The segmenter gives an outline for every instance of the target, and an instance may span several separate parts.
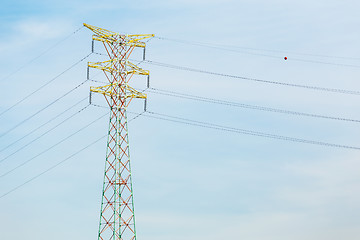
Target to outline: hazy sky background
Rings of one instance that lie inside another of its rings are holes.
[[[96,82],[86,81],[86,61],[101,61],[101,56],[93,54],[54,80],[54,78],[91,52],[91,31],[81,27],[83,22],[121,33],[152,33],[158,36],[147,43],[146,56],[148,60],[232,75],[295,84],[360,91],[359,1],[235,1],[231,0],[121,1],[39,1],[28,1],[1,1],[0,10],[1,99],[0,112],[5,110],[47,82],[52,82],[10,110],[0,116],[0,196],[8,192],[50,168],[106,134],[108,122],[107,115],[62,143],[57,143],[106,113],[107,109],[90,106],[48,133],[43,134],[88,105],[89,87],[100,85]],[[204,240],[233,239],[258,240],[320,240],[356,239],[360,232],[360,199],[359,150],[327,147],[245,135],[148,118],[148,113],[129,123],[137,235],[138,239],[157,240]],[[1,239],[23,239],[46,240],[75,239],[84,240],[97,238],[106,145],[104,138],[95,144],[51,170],[0,199],[0,225]],[[155,88],[247,104],[360,120],[359,105],[360,96],[269,84],[161,67],[144,62],[140,66],[151,71],[151,86]],[[360,123],[290,115],[208,103],[161,95],[148,92],[148,111],[232,127],[323,142],[359,147]],[[24,136],[81,100],[85,100],[59,117],[28,136]],[[158,39],[165,38],[204,43],[217,44],[218,48]],[[137,77],[132,80],[133,87],[146,88],[146,78]],[[143,102],[135,100],[129,111],[141,113]],[[91,79],[103,81],[101,72],[90,70]],[[50,104],[52,105],[11,131],[7,131]],[[94,96],[93,102],[99,105],[107,106],[102,96]],[[52,102],[82,83],[81,86],[57,102]],[[4,176],[8,171],[27,161],[25,165]],[[102,52],[101,44],[95,44],[95,51]],[[138,51],[133,57],[142,60]],[[9,147],[16,139],[22,139]]]

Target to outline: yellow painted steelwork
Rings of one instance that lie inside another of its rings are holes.
[[[101,28],[97,27],[84,23],[83,25],[93,31],[96,34],[93,36],[93,40],[104,42],[113,43],[114,43],[118,40],[114,37],[119,35],[123,38],[126,38],[126,41],[125,41],[128,46],[140,47],[145,48],[146,44],[140,41],[146,39],[156,36],[153,34],[131,34],[123,35]]]
[[[86,24],[83,25],[94,32],[93,40],[99,41],[103,45],[108,57],[106,61],[92,62],[88,62],[88,68],[94,68],[102,71],[108,81],[105,86],[91,87],[90,91],[104,95],[109,107],[110,116],[107,146],[105,168],[102,197],[98,240],[136,240],[135,221],[133,197],[130,162],[130,157],[128,137],[127,118],[127,108],[134,98],[144,99],[144,111],[146,111],[146,94],[138,91],[128,85],[133,75],[146,75],[149,82],[149,71],[145,70],[130,62],[129,59],[135,48],[139,47],[144,48],[143,60],[145,56],[145,48],[146,44],[143,40],[154,36],[153,34],[135,35],[124,35],[104,29]]]
[[[147,70],[142,70],[144,69],[140,68],[134,64],[128,61],[127,62],[127,66],[131,69],[127,70],[127,74],[131,74],[144,75],[148,75],[151,73]]]
[[[105,71],[111,73],[116,71],[116,66],[115,68],[112,66],[115,66],[120,63],[119,62],[118,59],[111,59],[106,61],[100,62],[88,62],[88,66],[94,68]],[[144,70],[129,61],[124,61],[124,63],[123,64],[127,66],[129,69],[125,70],[126,74],[148,75],[150,74],[148,70]]]
[[[114,91],[115,87],[118,87],[117,84],[108,84],[108,85],[97,87],[92,87],[89,89],[93,92],[99,93],[110,97],[115,94],[117,93]],[[136,90],[129,86],[126,86],[122,88],[127,91],[126,92],[126,98],[137,98],[146,99],[147,97],[147,95]]]
[[[112,44],[119,43],[119,39],[122,39],[120,45],[130,48],[138,47],[145,48],[147,43],[140,41],[142,40],[154,37],[154,34],[142,34],[124,35],[111,31],[84,23],[84,26],[88,28],[94,32],[93,40],[99,41],[108,44]],[[135,74],[138,75],[145,75],[149,76],[149,71],[145,70],[130,62],[127,58],[123,59],[116,58],[112,58],[106,61],[98,62],[88,62],[88,67],[98,69],[111,74],[114,74],[118,72],[119,66],[122,66],[124,70],[120,72],[123,74],[131,76]],[[110,97],[118,93],[114,90],[120,88],[125,95],[123,96],[126,98],[137,98],[146,99],[147,95],[143,93],[137,91],[126,83],[121,85],[119,85],[116,81],[107,85],[98,87],[91,87],[90,91],[102,94],[106,96]]]

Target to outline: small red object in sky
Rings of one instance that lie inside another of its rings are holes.
[[[284,60],[287,60],[289,58],[285,57],[284,56]]]

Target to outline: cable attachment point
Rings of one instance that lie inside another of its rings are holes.
[[[144,101],[144,112],[148,111],[147,110],[147,98],[145,98]]]
[[[91,106],[92,102],[92,92],[90,90],[89,95],[89,103]]]

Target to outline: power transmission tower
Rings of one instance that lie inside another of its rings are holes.
[[[153,34],[141,35],[124,35],[86,24],[83,25],[94,32],[93,40],[102,42],[109,58],[109,60],[101,62],[89,62],[88,67],[95,68],[103,71],[108,81],[108,85],[97,87],[91,87],[91,92],[103,94],[110,108],[110,115],[106,159],[103,188],[98,239],[105,240],[135,240],[136,238],[134,209],[130,162],[127,117],[127,108],[133,98],[146,99],[147,95],[137,91],[128,85],[129,81],[134,74],[149,76],[149,71],[141,69],[129,61],[129,57],[136,47],[144,48],[144,54],[146,44],[142,40],[153,37]]]

